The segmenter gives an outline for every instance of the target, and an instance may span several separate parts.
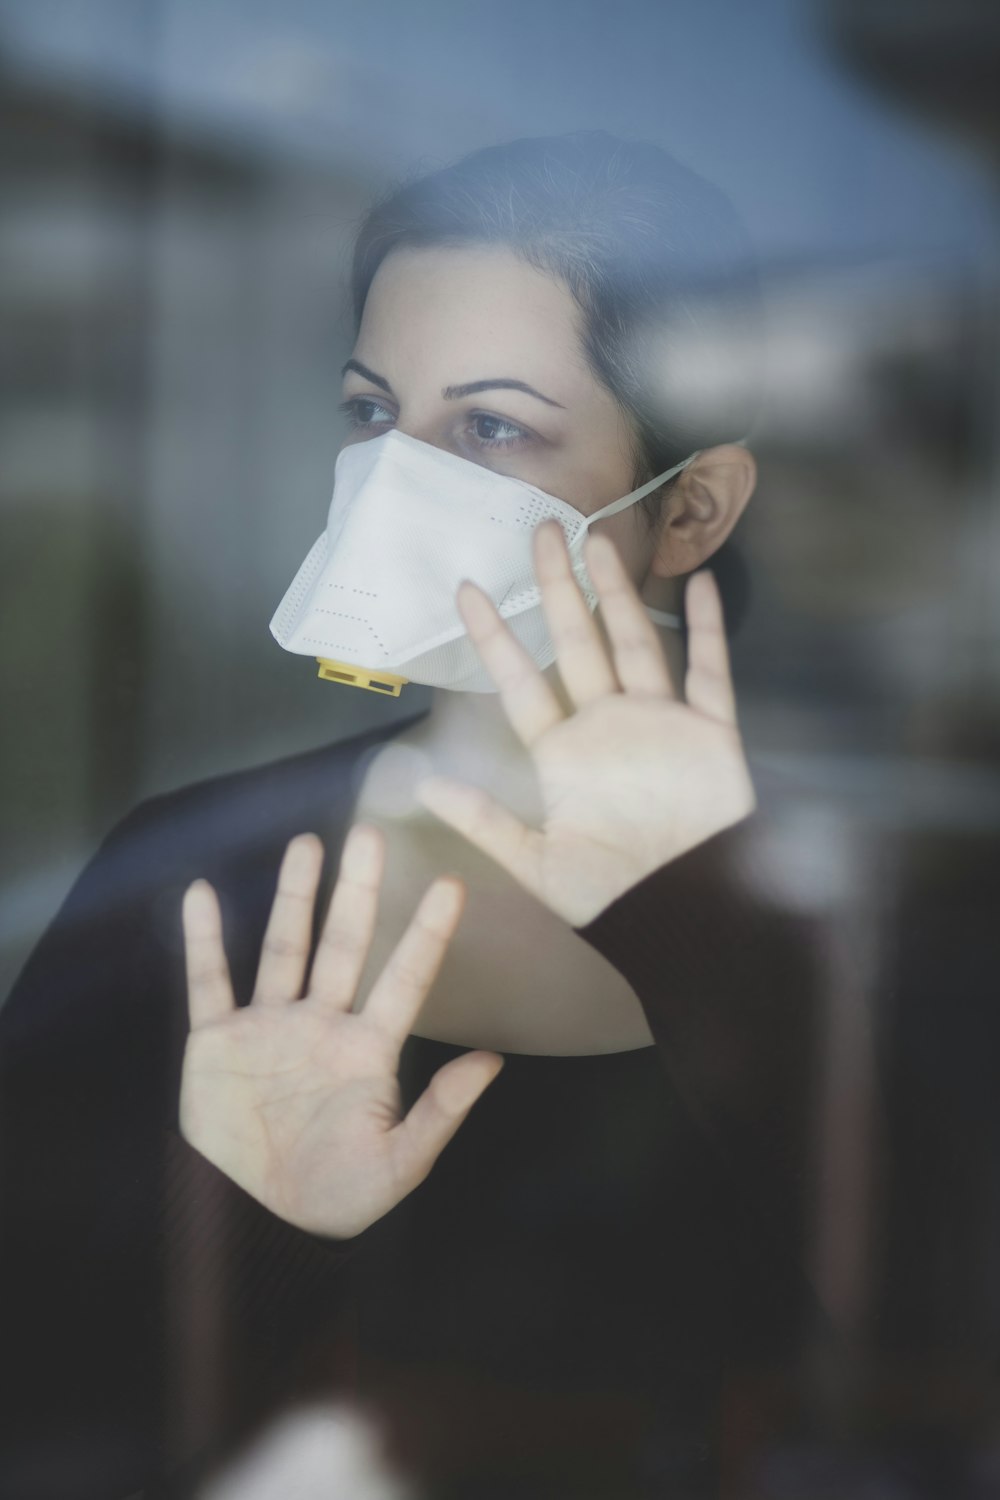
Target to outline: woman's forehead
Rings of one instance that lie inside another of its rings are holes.
[[[519,378],[545,389],[545,383],[559,388],[546,392],[559,402],[595,383],[582,352],[580,311],[567,286],[555,276],[539,270],[502,246],[404,248],[388,256],[375,276],[366,302],[355,357],[392,380],[386,364],[395,368],[397,380],[420,373],[422,379],[452,384],[493,376]]]

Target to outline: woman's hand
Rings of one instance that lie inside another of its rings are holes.
[[[374,930],[384,859],[384,841],[376,829],[356,824],[346,842],[337,883],[303,998],[316,893],[323,857],[322,844],[309,833],[292,840],[283,859],[252,1000],[242,1009],[235,1004],[224,950],[218,901],[211,886],[199,880],[186,893],[183,910],[191,1027],[184,1060],[180,1107],[181,1133],[195,1148],[267,1208],[298,1227],[335,1238],[352,1237],[383,1215],[426,1177],[443,1147],[503,1064],[496,1053],[471,1051],[441,1067],[404,1119],[399,1116],[398,1057],[458,924],[465,893],[460,883],[447,877],[431,884],[391,958],[360,1010],[351,1010]]]
[[[513,636],[489,599],[471,582],[461,585],[458,604],[469,634],[498,688],[511,725],[534,760],[545,808],[543,827],[531,830],[483,790],[435,776],[422,783],[419,794],[426,806],[496,861],[536,897],[576,927],[583,926],[640,879],[751,813],[756,803],[737,725],[721,605],[712,575],[696,573],[687,588],[688,660],[684,701],[675,693],[655,630],[610,540],[598,534],[587,540],[586,565],[600,601],[610,652],[574,578],[562,530],[556,522],[545,522],[535,532],[533,560],[570,710],[564,712],[549,681]]]

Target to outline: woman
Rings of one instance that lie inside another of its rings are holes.
[[[651,618],[681,608],[681,586],[728,538],[754,489],[745,404],[686,404],[671,358],[714,305],[747,310],[742,234],[720,195],[656,150],[596,135],[496,147],[405,188],[374,209],[360,234],[353,276],[359,335],[344,374],[352,464],[400,458],[393,503],[415,495],[406,536],[376,532],[374,573],[404,580],[451,550],[469,523],[459,507],[442,527],[433,473],[502,489],[519,480],[594,526],[582,549],[554,521],[523,527],[523,549],[541,594],[530,630],[472,582],[458,590],[466,664],[413,671],[414,680],[446,681],[429,712],[390,729],[153,801],[119,826],[74,889],[3,1012],[7,1285],[25,1292],[9,1318],[21,1439],[9,1464],[19,1495],[181,1494],[272,1412],[317,1391],[360,1400],[378,1414],[397,1462],[436,1496],[716,1494],[724,1395],[733,1364],[772,1360],[801,1334],[809,1303],[798,1276],[800,1045],[812,981],[808,946],[744,878],[756,800],[737,730],[718,593],[703,571],[685,589],[688,646]],[[308,958],[324,851],[341,870],[307,981]],[[360,533],[331,518],[331,557],[372,548],[359,491]],[[292,649],[308,650],[316,624],[276,623]],[[394,616],[407,638],[424,639],[409,605]],[[657,493],[604,514],[654,478]]]

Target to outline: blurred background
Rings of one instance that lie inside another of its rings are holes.
[[[339,439],[339,369],[353,338],[343,292],[352,234],[371,199],[397,179],[508,137],[593,127],[656,141],[723,188],[743,214],[759,252],[769,318],[765,415],[753,440],[762,480],[730,566],[738,683],[751,754],[795,786],[784,834],[814,872],[787,899],[839,910],[816,1146],[832,1162],[815,1216],[819,1271],[863,1324],[872,1235],[863,1162],[869,1117],[867,1029],[894,1025],[891,985],[872,1014],[887,944],[927,861],[961,864],[951,934],[967,966],[982,964],[973,936],[1000,926],[1000,475],[997,414],[1000,367],[999,8],[960,0],[503,0],[378,0],[0,0],[0,317],[3,332],[0,497],[2,525],[0,965],[3,992],[97,841],[137,800],[189,781],[337,739],[419,704],[414,687],[397,704],[318,683],[312,662],[282,653],[266,628],[275,604],[325,519]],[[982,1060],[997,1058],[997,1023],[976,1001],[963,1014],[958,960],[954,1002],[962,1040],[944,1064],[970,1100],[979,1139],[1000,1147],[993,1117],[976,1112],[993,1087]],[[995,1185],[955,1207],[977,1268],[1000,1265],[1000,1194]],[[970,1285],[961,1256],[941,1248],[942,1317],[981,1318],[983,1281]],[[991,1319],[1000,1326],[1000,1288],[985,1270]]]

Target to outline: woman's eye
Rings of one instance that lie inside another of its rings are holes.
[[[470,425],[470,432],[475,442],[484,447],[507,447],[528,437],[528,432],[523,428],[505,419],[485,413],[478,413],[473,416]]]
[[[494,450],[509,448],[531,437],[528,430],[504,418],[488,413],[473,413],[465,430],[469,439],[477,448]],[[376,398],[368,396],[354,396],[344,401],[340,407],[352,429],[359,432],[393,426],[397,419],[396,412]]]
[[[395,413],[373,397],[354,397],[342,402],[340,409],[347,417],[351,426],[357,429],[378,425],[392,424],[395,420]]]

